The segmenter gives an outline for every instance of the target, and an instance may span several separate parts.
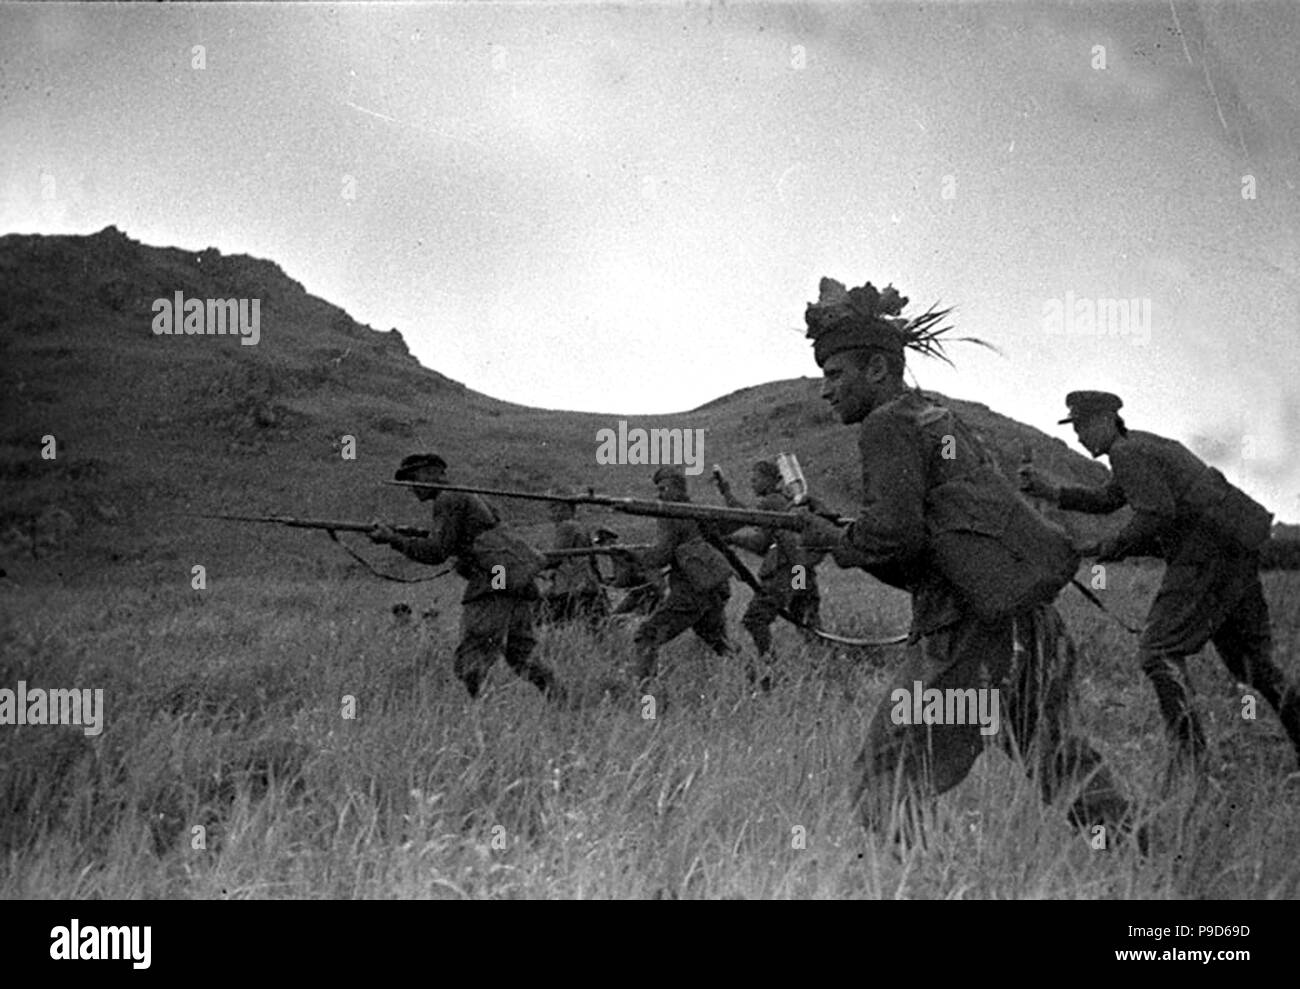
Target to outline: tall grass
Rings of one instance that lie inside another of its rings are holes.
[[[1067,591],[1061,605],[1085,653],[1080,686],[1082,727],[1112,760],[1152,824],[1153,850],[1146,859],[1124,846],[1097,851],[1064,820],[1068,797],[1048,808],[1014,762],[990,750],[967,781],[926,810],[926,851],[898,848],[862,832],[847,806],[848,775],[897,650],[851,651],[807,646],[787,628],[776,632],[782,678],[773,694],[753,697],[739,665],[725,666],[687,635],[662,653],[668,706],[649,721],[633,703],[596,702],[598,680],[629,660],[630,632],[619,628],[597,639],[575,628],[542,631],[538,654],[593,700],[576,714],[556,711],[499,663],[485,697],[472,704],[450,672],[460,585],[448,581],[395,590],[378,582],[216,578],[205,592],[181,583],[146,588],[5,592],[0,686],[104,688],[106,728],[95,738],[72,726],[0,726],[0,894],[9,897],[724,898],[1295,897],[1300,890],[1300,786],[1284,779],[1294,759],[1272,712],[1263,705],[1255,722],[1241,719],[1241,694],[1211,652],[1194,663],[1201,707],[1216,743],[1213,782],[1156,798],[1165,752],[1158,713],[1131,655],[1132,639]],[[861,578],[824,568],[829,625],[892,632],[906,621],[906,602]],[[1280,661],[1296,676],[1300,579],[1269,574]],[[1142,616],[1159,572],[1119,567],[1105,599],[1133,619]],[[737,590],[729,611],[735,636],[748,591]],[[410,603],[414,618],[402,622],[390,610],[396,600]]]

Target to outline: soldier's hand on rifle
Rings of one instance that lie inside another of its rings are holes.
[[[1054,503],[1058,501],[1060,491],[1059,487],[1053,484],[1030,463],[1022,463],[1018,470],[1021,491],[1035,497],[1043,498]]]
[[[840,526],[817,514],[808,513],[804,518],[803,523],[799,536],[801,546],[810,551],[825,551],[839,544],[843,537],[843,530]]]
[[[371,541],[380,544],[393,545],[400,537],[394,529],[385,523],[376,520],[372,522],[371,529],[367,534]]]
[[[807,495],[799,507],[805,509],[812,514],[820,516],[833,516],[835,513],[832,509],[813,495]]]

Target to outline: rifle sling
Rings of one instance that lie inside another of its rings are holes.
[[[858,639],[827,632],[818,627],[802,622],[785,608],[776,608],[776,614],[800,630],[805,631],[825,640],[855,646],[883,646],[900,644],[906,642],[909,636],[905,634],[878,639]],[[717,534],[708,527],[701,525],[701,530],[707,542],[721,553],[735,572],[757,594],[767,597],[767,593],[753,574],[737,556],[734,551],[719,538]]]
[[[1142,630],[1132,626],[1117,614],[1109,609],[1095,594],[1092,590],[1080,582],[1077,578],[1073,578],[1071,582],[1078,591],[1091,603],[1110,617],[1131,634],[1140,634]]]
[[[454,565],[447,566],[431,575],[412,578],[388,574],[378,570],[339,538],[334,529],[326,529],[330,538],[368,571],[374,575],[389,581],[401,583],[418,583],[433,580],[452,572]]]

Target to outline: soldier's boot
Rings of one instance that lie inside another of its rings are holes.
[[[1174,750],[1169,772],[1166,777],[1164,788],[1166,795],[1171,791],[1179,777],[1189,774],[1199,780],[1205,771],[1207,760],[1207,742],[1198,717],[1190,704],[1187,690],[1183,683],[1182,662],[1164,657],[1149,657],[1142,665],[1155,690],[1167,733]]]
[[[1289,683],[1284,673],[1270,662],[1265,661],[1248,670],[1249,674],[1246,685],[1261,695],[1275,711],[1296,752],[1300,764],[1300,689]]]
[[[1279,718],[1296,752],[1297,764],[1300,768],[1300,691],[1292,688],[1284,697],[1278,709]]]
[[[755,646],[757,660],[746,663],[746,678],[751,687],[757,686],[766,694],[772,689],[773,681],[770,665],[772,641],[770,627],[763,624],[753,623],[745,626]]]
[[[628,672],[635,692],[639,695],[646,692],[653,683],[657,674],[659,646],[655,643],[650,641],[634,642],[635,658]]]
[[[461,679],[469,694],[471,699],[477,699],[481,690],[482,676],[476,671],[469,671],[461,675]]]
[[[554,673],[547,665],[531,660],[509,662],[508,664],[517,675],[537,688],[547,700],[561,707],[567,706],[569,700],[567,692]]]
[[[636,643],[636,658],[631,670],[632,690],[631,700],[636,710],[644,720],[653,720],[668,711],[670,702],[666,689],[657,677],[659,645],[650,642]]]

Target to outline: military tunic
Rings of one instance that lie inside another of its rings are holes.
[[[404,556],[434,566],[454,557],[456,572],[468,581],[463,595],[459,643],[455,651],[454,670],[472,695],[476,697],[482,681],[502,653],[512,670],[547,694],[559,691],[550,668],[530,658],[536,644],[533,629],[533,609],[539,597],[535,583],[516,591],[492,588],[492,572],[478,561],[472,547],[478,536],[500,524],[498,515],[485,500],[466,492],[442,491],[432,501],[432,522],[430,535],[425,538],[402,537],[393,544]]]
[[[1076,824],[1121,826],[1129,809],[1098,753],[1083,739],[1074,735],[1069,717],[1069,689],[1074,672],[1074,650],[1056,608],[1046,604],[1003,619],[980,620],[927,556],[929,494],[939,485],[972,472],[991,461],[979,438],[955,416],[911,390],[874,409],[861,423],[859,436],[863,499],[861,511],[832,552],[839,566],[862,568],[889,585],[910,591],[913,601],[912,631],[906,658],[876,712],[855,767],[854,801],[866,827],[895,829],[900,819],[891,813],[927,796],[940,794],[963,781],[986,744],[978,724],[897,724],[893,717],[893,690],[936,689],[998,689],[1003,717],[997,741],[1010,753],[1024,758],[1026,771],[1037,780],[1045,801],[1064,789],[1078,794],[1069,813]]]
[[[1098,548],[1101,562],[1142,554],[1165,560],[1166,570],[1138,645],[1143,671],[1151,678],[1166,724],[1177,743],[1195,755],[1205,746],[1204,734],[1190,705],[1185,684],[1185,660],[1211,641],[1233,677],[1255,689],[1278,711],[1294,746],[1300,754],[1300,697],[1271,658],[1272,644],[1269,614],[1259,575],[1259,551],[1247,550],[1209,518],[1195,496],[1211,468],[1177,441],[1133,429],[1116,439],[1108,452],[1113,479],[1104,488],[1063,487],[1057,500],[1062,509],[1103,515],[1129,505],[1135,514],[1123,530]]]
[[[763,591],[752,596],[741,623],[750,634],[760,655],[770,653],[772,641],[770,626],[777,619],[779,611],[784,610],[806,624],[815,626],[818,622],[820,598],[813,558],[800,547],[797,535],[789,530],[758,528],[758,541],[745,546],[764,553],[758,576]],[[788,512],[793,504],[789,497],[777,490],[761,496],[757,506],[761,511]],[[731,507],[746,507],[741,500],[728,493],[724,498]],[[803,584],[796,589],[796,582]]]
[[[636,554],[637,562],[648,571],[669,565],[668,595],[656,611],[639,626],[634,636],[637,652],[636,679],[654,676],[658,649],[690,628],[719,655],[728,655],[732,650],[726,634],[725,608],[730,595],[730,567],[720,552],[706,542],[698,522],[687,519],[662,518],[658,521],[658,537],[654,546]]]

